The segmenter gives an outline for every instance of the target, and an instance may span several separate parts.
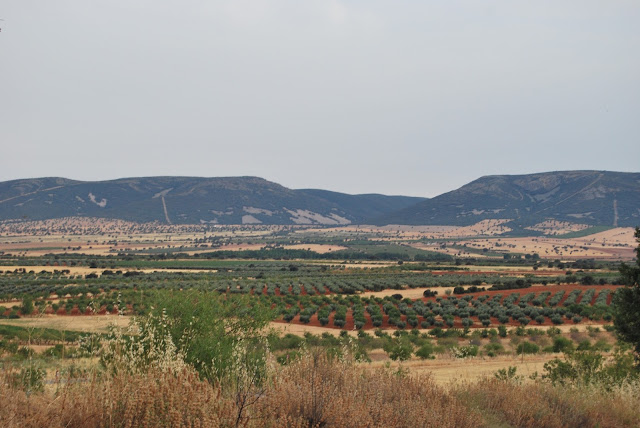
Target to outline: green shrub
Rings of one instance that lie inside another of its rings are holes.
[[[434,345],[430,342],[426,342],[416,351],[415,355],[421,359],[434,359],[435,348]]]
[[[554,338],[553,344],[552,346],[553,352],[569,352],[573,350],[574,346],[573,342],[569,339],[561,336],[558,336]]]
[[[452,353],[455,358],[463,358],[474,357],[478,355],[478,350],[479,350],[478,346],[474,345],[467,345],[469,346],[455,347],[451,348]]]
[[[540,348],[537,344],[530,342],[526,341],[521,343],[517,346],[517,354],[535,354],[539,352]]]
[[[579,351],[582,351],[591,350],[592,348],[591,342],[587,339],[583,339],[585,340],[580,341],[576,349]]]
[[[492,342],[486,345],[485,344],[484,349],[488,356],[493,357],[494,357],[499,354],[504,352],[504,348],[502,344],[496,342]]]
[[[408,360],[411,356],[413,352],[413,347],[408,340],[390,340],[383,346],[383,350],[388,354],[389,358],[395,361],[397,360],[402,361]]]

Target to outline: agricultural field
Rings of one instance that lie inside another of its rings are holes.
[[[139,224],[117,220],[69,218],[65,219],[25,222],[0,222],[0,253],[38,257],[48,254],[66,254],[79,252],[98,256],[122,253],[149,254],[179,254],[192,256],[197,254],[257,251],[274,248],[304,251],[323,254],[336,253],[336,259],[355,253],[366,254],[368,258],[399,258],[407,260],[432,258],[434,254],[440,254],[443,258],[498,259],[508,256],[516,258],[537,254],[542,258],[566,260],[592,259],[613,261],[633,259],[634,240],[632,228],[594,228],[583,225],[546,222],[530,229],[536,236],[514,236],[511,229],[503,225],[506,220],[486,220],[467,227],[447,226],[350,226],[340,227],[244,225],[240,226]]]
[[[169,327],[187,312],[197,309],[209,314],[204,331],[247,330],[266,344],[274,376],[302,368],[319,349],[324,358],[348,358],[343,373],[363,369],[370,376],[411,373],[449,396],[463,397],[469,390],[456,389],[460,382],[482,386],[490,380],[539,388],[541,379],[556,379],[563,364],[579,364],[574,355],[591,355],[618,370],[629,354],[613,333],[613,298],[622,286],[617,260],[547,256],[536,247],[507,257],[497,248],[476,251],[471,258],[444,250],[464,241],[469,249],[473,240],[457,241],[472,228],[331,228],[246,226],[201,230],[165,230],[160,234],[134,228],[126,235],[113,229],[106,236],[91,228],[92,235],[74,235],[72,227],[60,236],[44,234],[38,237],[3,232],[0,259],[0,364],[17,371],[12,381],[45,391],[59,389],[61,375],[89,383],[90,374],[125,362],[111,352]],[[164,343],[172,338],[153,336],[140,342],[143,349],[125,355],[161,355],[173,346]],[[488,221],[471,232],[487,234],[476,242],[522,238],[497,238],[488,229],[501,227]],[[614,229],[577,239],[626,239],[626,232]],[[185,360],[201,379],[217,379],[194,361]],[[446,244],[422,249],[421,245],[448,233]],[[211,358],[220,362],[235,358],[225,353]],[[152,343],[165,344],[152,352]]]

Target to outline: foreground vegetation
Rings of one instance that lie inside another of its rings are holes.
[[[474,427],[481,426],[553,427],[571,426],[602,427],[634,426],[640,423],[640,389],[639,374],[628,346],[614,341],[598,328],[568,337],[554,327],[544,330],[527,328],[478,330],[471,334],[457,329],[437,330],[437,336],[410,332],[346,335],[277,336],[265,328],[272,314],[249,296],[213,297],[197,291],[165,292],[154,295],[148,315],[138,318],[127,330],[113,329],[108,334],[76,336],[37,355],[25,342],[51,332],[15,328],[4,331],[13,337],[1,343],[3,358],[0,417],[1,426],[119,427],[124,426],[202,426],[253,427],[392,426]],[[401,365],[374,368],[366,364],[370,350],[382,347],[392,360],[402,361],[413,356],[427,359],[445,353],[456,358],[472,359],[507,351],[500,348],[506,339],[513,347],[513,351],[523,355],[535,352],[538,345],[546,343],[558,356],[546,363],[544,372],[525,379],[511,366],[479,381],[440,387],[430,376],[411,373]],[[483,340],[486,346],[473,345]]]

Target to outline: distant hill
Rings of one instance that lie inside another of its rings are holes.
[[[374,220],[374,224],[443,225],[471,225],[485,219],[513,219],[514,225],[527,226],[549,219],[594,225],[619,226],[640,226],[640,173],[630,173],[599,171],[564,171],[522,175],[502,175],[482,177],[460,188],[387,215],[382,215]]]
[[[293,190],[257,177],[234,177],[212,178],[184,177],[145,177],[93,182],[71,180],[64,178],[40,178],[0,182],[0,220],[17,219],[39,220],[78,216],[120,219],[139,222],[157,221],[169,224],[192,224],[196,223],[229,224],[318,224],[334,225],[366,222],[369,218],[382,216],[420,202],[423,198],[371,194],[365,195],[352,195],[322,190]]]

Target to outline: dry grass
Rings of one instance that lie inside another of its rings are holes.
[[[188,369],[174,373],[153,368],[142,375],[119,374],[113,377],[94,377],[77,382],[62,382],[45,392],[28,394],[10,384],[10,371],[0,372],[0,427],[20,427],[233,427],[470,427],[514,426],[521,427],[611,427],[640,426],[640,395],[637,387],[609,391],[596,387],[571,388],[553,386],[539,381],[524,383],[486,378],[477,382],[459,383],[445,388],[437,385],[430,375],[409,374],[388,369],[366,369],[349,358],[328,357],[325,352],[312,350],[288,365],[273,367],[267,383],[256,390],[250,406],[239,411],[237,391],[200,380],[194,372]]]
[[[152,371],[143,376],[129,375],[120,375],[106,381],[101,381],[95,377],[84,383],[69,382],[63,385],[57,393],[38,393],[29,395],[20,390],[12,389],[4,385],[0,390],[0,425],[7,428],[16,427],[132,427],[146,426],[151,427],[212,427],[229,426],[234,415],[233,402],[222,398],[220,389],[198,379],[194,372],[186,371],[176,374]]]
[[[83,383],[68,383],[61,385],[57,393],[34,393],[29,395],[8,385],[6,375],[0,389],[0,426],[7,427],[167,427],[216,427],[220,426],[271,427],[409,427],[417,426],[434,427],[474,427],[480,424],[482,418],[475,412],[471,412],[452,394],[439,387],[427,376],[406,377],[397,375],[387,370],[366,371],[349,360],[331,359],[322,352],[311,352],[287,366],[276,368],[272,380],[259,395],[254,403],[242,412],[238,411],[236,395],[215,385],[199,380],[193,372],[186,370],[176,374],[154,370],[142,375],[120,375],[106,379],[92,378]]]
[[[493,419],[508,423],[510,426],[540,428],[582,427],[587,428],[625,427],[640,426],[640,414],[637,409],[640,405],[640,397],[637,388],[609,391],[596,387],[568,388],[554,387],[549,384],[539,382],[523,385],[516,382],[506,382],[488,378],[475,384],[465,384],[457,387],[457,393],[461,400],[482,411],[487,419]]]
[[[452,395],[434,383],[430,376],[402,376],[387,370],[368,371],[351,363],[329,358],[321,351],[312,351],[290,366],[286,366],[278,373],[273,386],[261,404],[266,411],[271,413],[276,421],[295,420],[300,426],[363,427],[475,427],[482,421],[477,413],[471,412]]]
[[[70,330],[92,332],[107,332],[112,325],[123,328],[130,324],[131,316],[109,315],[94,315],[72,316],[43,315],[37,317],[14,319],[1,319],[0,324],[27,327],[48,328],[62,330]]]
[[[491,358],[478,357],[463,359],[440,355],[435,359],[422,360],[416,357],[402,363],[390,362],[391,368],[400,367],[407,369],[413,374],[429,374],[437,384],[446,386],[456,382],[474,382],[489,376],[501,369],[512,366],[517,368],[519,374],[526,376],[544,372],[544,364],[559,356],[558,354],[538,354],[534,355],[521,356],[511,355],[502,355]],[[379,355],[385,359],[371,363],[371,367],[382,367],[389,361],[385,354]],[[375,355],[373,351],[369,356],[373,359]]]

